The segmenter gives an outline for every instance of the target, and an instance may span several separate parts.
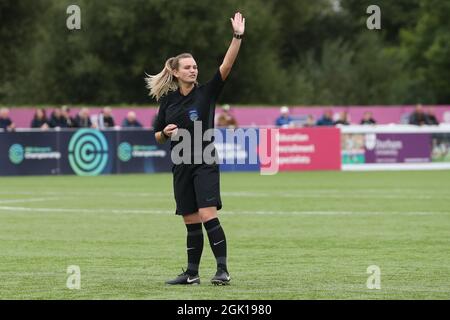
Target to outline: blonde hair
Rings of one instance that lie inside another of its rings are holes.
[[[146,88],[150,90],[149,95],[159,101],[160,98],[165,95],[170,91],[176,91],[179,87],[177,79],[173,74],[173,71],[178,70],[179,64],[179,60],[185,58],[193,58],[192,54],[186,53],[182,53],[182,54],[169,58],[165,63],[163,70],[159,73],[155,75],[150,75],[146,74],[145,82],[147,83]]]

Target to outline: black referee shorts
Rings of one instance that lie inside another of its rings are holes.
[[[197,212],[199,208],[203,208],[216,206],[217,210],[221,210],[222,206],[220,195],[220,182],[219,165],[217,164],[210,165],[206,164],[179,164],[172,167],[173,175],[174,192],[176,203],[176,215],[185,215]]]

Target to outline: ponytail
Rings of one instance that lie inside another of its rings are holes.
[[[188,53],[184,53],[175,57],[169,58],[165,63],[163,70],[159,73],[155,75],[150,75],[146,74],[145,82],[147,83],[146,88],[150,90],[149,95],[159,101],[161,97],[165,95],[170,91],[175,91],[179,88],[177,78],[173,75],[173,71],[178,69],[179,64],[179,60],[183,58],[192,58],[192,55]]]

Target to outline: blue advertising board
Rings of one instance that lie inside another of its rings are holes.
[[[68,130],[55,131],[38,131],[0,132],[0,175],[4,176],[19,175],[46,175],[73,174],[81,176],[93,176],[107,174],[171,172],[172,164],[170,157],[170,143],[158,144],[155,139],[153,130],[142,129],[110,130],[80,129],[74,130]],[[216,131],[215,144],[220,163],[220,171],[259,171],[259,161],[257,153],[258,129],[246,129],[229,130],[221,129]]]

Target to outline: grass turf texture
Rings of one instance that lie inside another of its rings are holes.
[[[273,176],[261,176],[256,173],[222,173],[221,184],[224,207],[219,216],[227,236],[232,285],[225,287],[214,287],[209,281],[215,271],[215,262],[205,233],[205,246],[200,268],[201,286],[185,287],[165,286],[164,281],[177,275],[185,265],[185,228],[180,217],[173,215],[174,206],[170,174],[108,176],[85,178],[75,176],[0,178],[0,298],[5,299],[448,299],[450,295],[450,171],[429,172],[309,172],[283,173]],[[66,289],[67,271],[69,265],[78,265],[81,269],[81,290]],[[381,268],[381,290],[368,290],[366,268],[375,264]]]

